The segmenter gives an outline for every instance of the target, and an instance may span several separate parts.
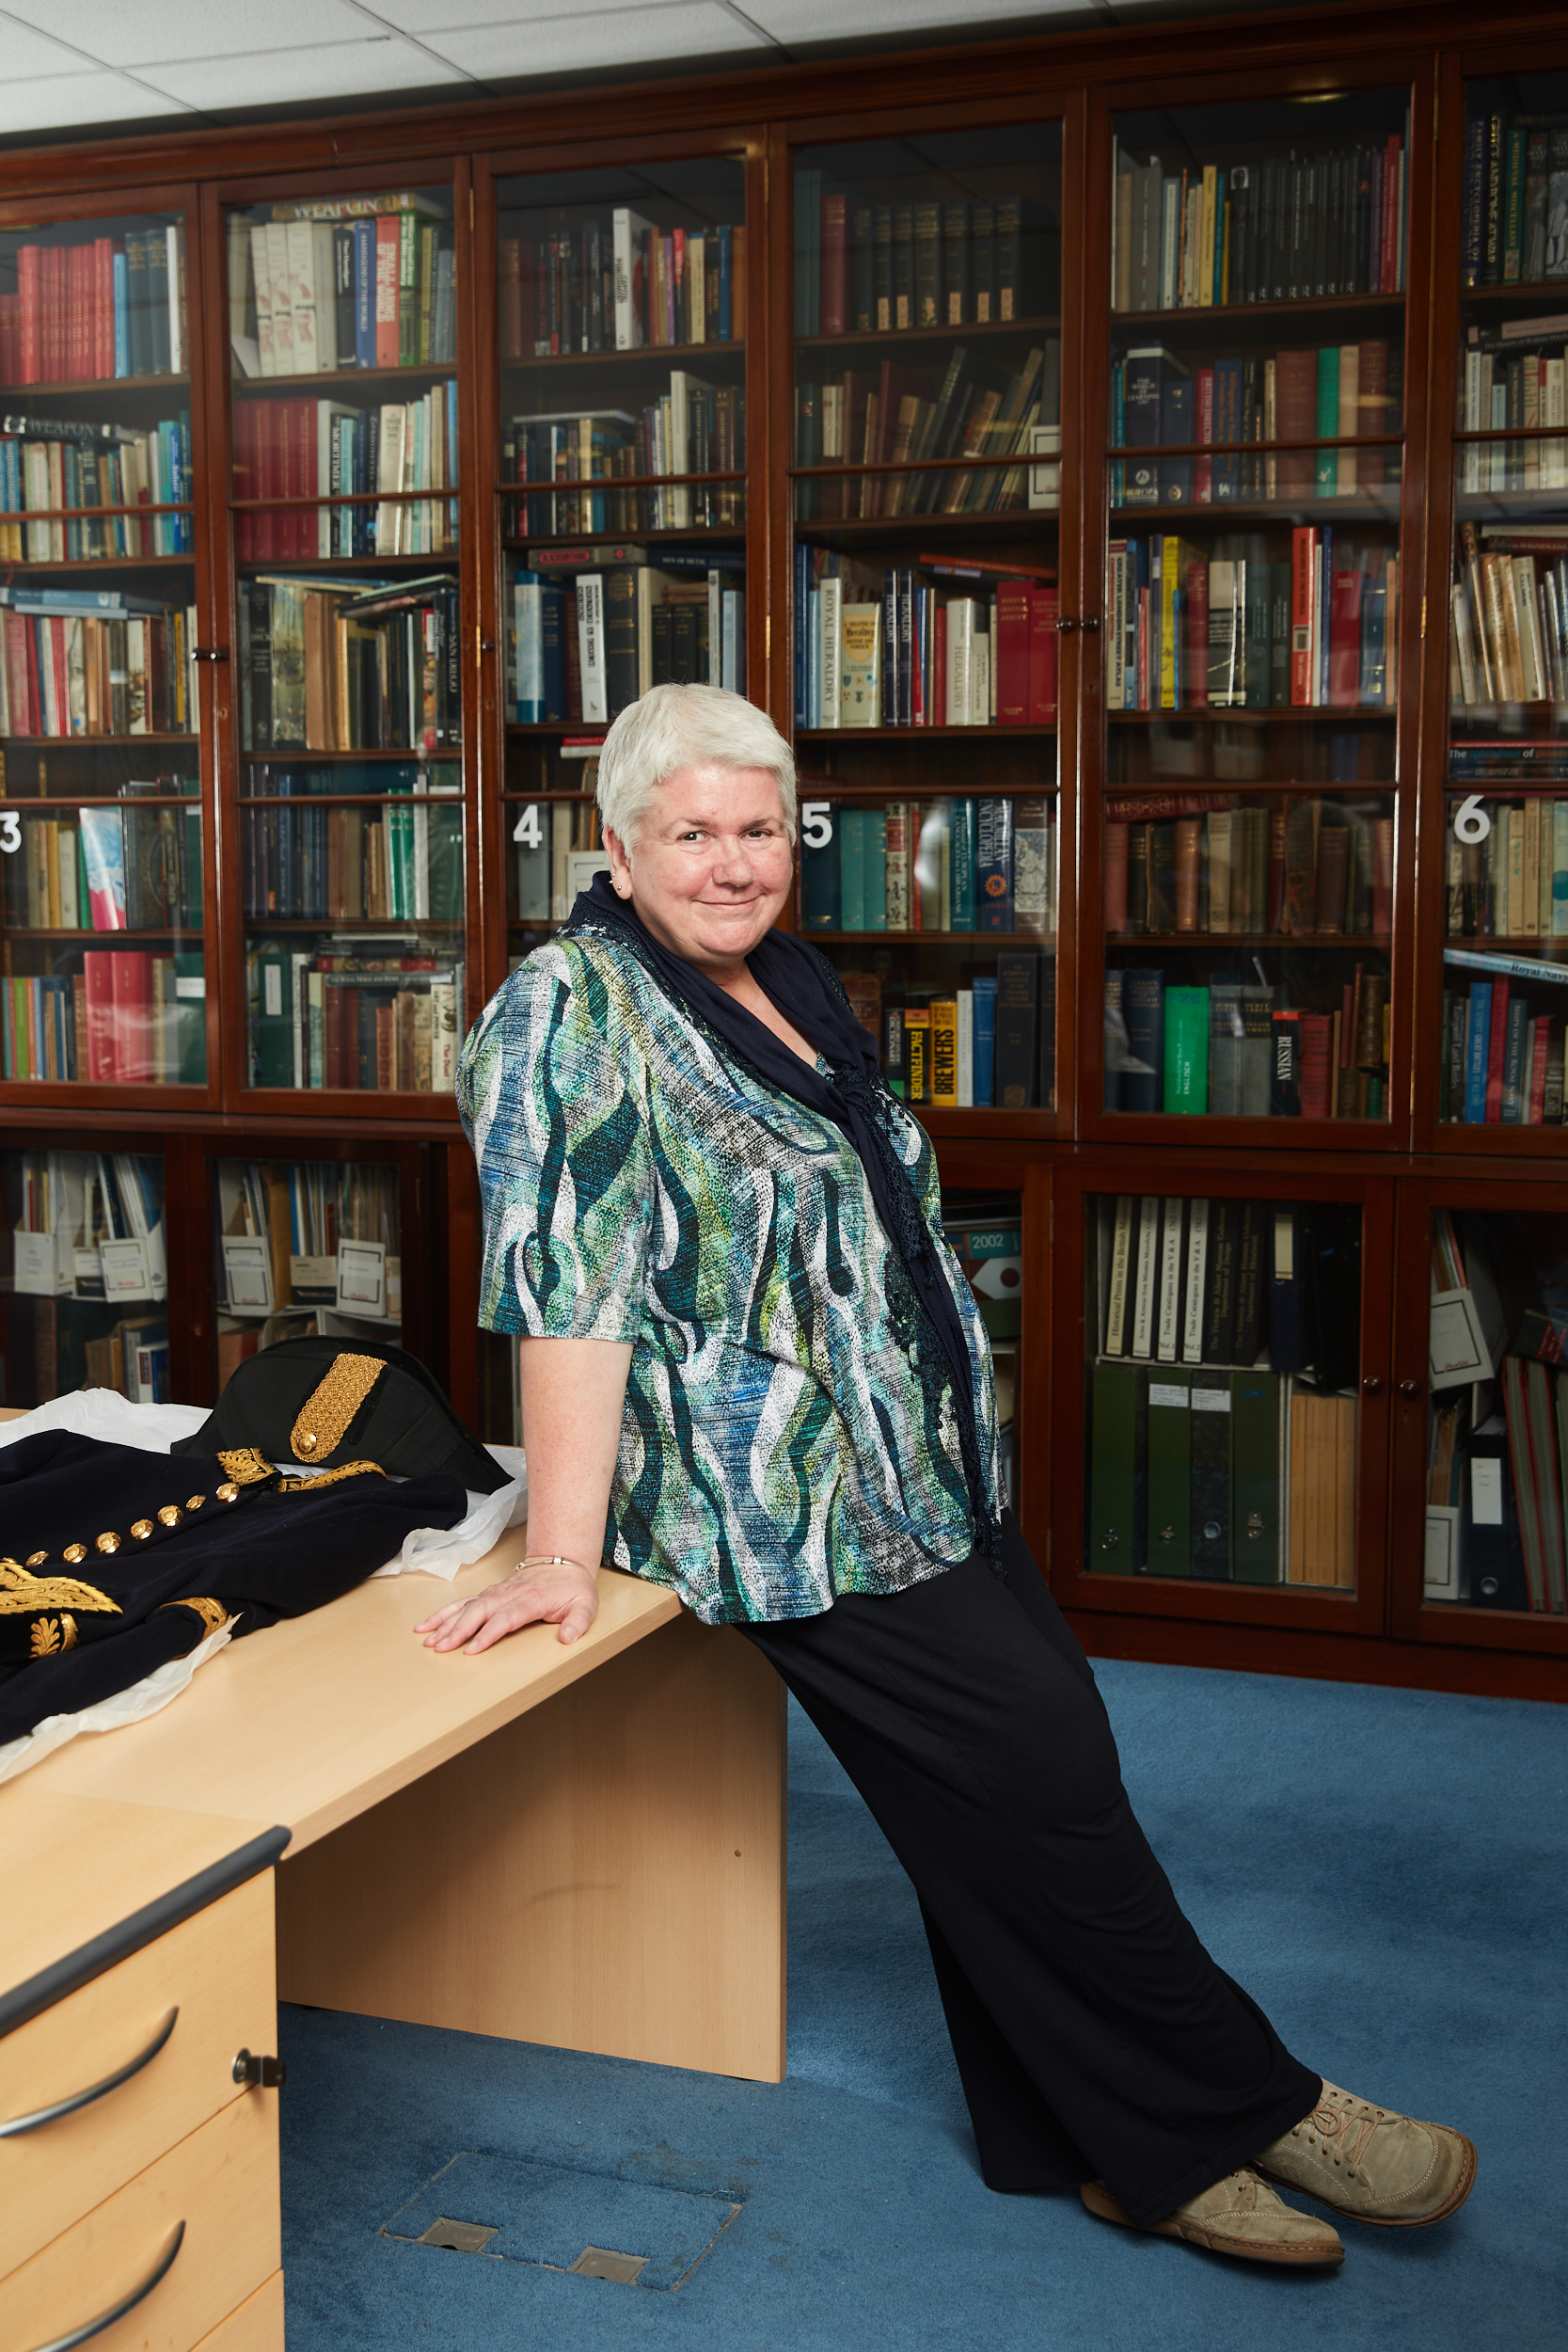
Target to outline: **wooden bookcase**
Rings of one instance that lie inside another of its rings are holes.
[[[524,853],[594,843],[583,721],[516,713],[513,589],[578,544],[641,546],[656,575],[718,578],[747,691],[797,737],[803,790],[856,861],[916,811],[927,852],[922,928],[843,930],[842,865],[807,875],[798,918],[889,1008],[976,997],[1004,955],[1045,1018],[1016,1108],[982,1101],[925,1109],[954,1192],[1015,1201],[1027,1277],[1014,1405],[1018,1510],[1059,1599],[1101,1653],[1544,1697],[1568,1696],[1557,1421],[1555,1360],[1431,1391],[1431,1293],[1439,1277],[1547,1348],[1568,1248],[1560,1121],[1528,1115],[1563,1038],[1551,827],[1568,803],[1568,667],[1487,638],[1489,594],[1568,627],[1568,421],[1560,411],[1568,228],[1504,283],[1465,283],[1466,178],[1517,127],[1522,193],[1568,113],[1568,40],[1545,0],[1510,0],[1479,48],[1464,8],[1399,5],[1044,39],[302,123],[11,151],[0,157],[0,298],[41,272],[92,326],[24,359],[19,309],[0,303],[5,413],[53,425],[24,515],[0,512],[8,720],[4,753],[0,1296],[8,1402],[84,1375],[73,1348],[166,1320],[169,1392],[201,1402],[269,1313],[320,1311],[404,1338],[494,1437],[511,1436],[506,1352],[476,1333],[479,1196],[441,1057],[550,921]],[[617,207],[663,236],[744,231],[744,317],[723,341],[669,341],[531,353],[505,284],[515,247],[594,230],[607,269]],[[1352,200],[1339,152],[1401,164],[1388,238],[1323,253],[1307,294],[1164,279],[1136,303],[1116,243],[1133,220],[1186,223],[1181,174],[1225,173],[1238,272],[1287,152],[1324,217]],[[1055,707],[982,729],[936,707],[935,615],[966,637],[1007,578],[1054,594]],[[830,577],[870,608],[887,573],[932,724],[879,723],[832,726],[796,669]],[[1047,862],[1046,891],[1009,930],[954,924],[952,844],[1002,803]],[[1163,1275],[1213,1242],[1297,1290],[1259,1324],[1158,1336]],[[267,375],[251,278],[278,261],[334,289],[338,367]],[[590,530],[547,489],[520,505],[515,467],[542,421],[594,417],[618,500]],[[1165,1109],[1164,1045],[1128,1104],[1130,980],[1147,1044],[1153,1004],[1235,1043],[1209,1108]],[[166,1295],[87,1295],[136,1164],[163,1187]],[[359,647],[269,737],[251,641]],[[1180,660],[1149,662],[1113,599],[1159,544]],[[1323,644],[1301,644],[1321,692],[1295,701],[1275,594],[1315,551]],[[1040,439],[942,452],[948,366]],[[843,198],[847,303],[869,288],[870,317],[822,311],[822,198]],[[116,833],[134,871],[107,936],[81,895]],[[166,428],[161,474],[80,477],[86,434],[96,458]],[[996,316],[998,206],[1022,195],[1017,309]],[[669,470],[674,370],[718,422]],[[158,658],[167,675],[135,733],[115,672]],[[418,437],[396,495],[361,469],[389,432]],[[1493,1022],[1524,1117],[1484,1115]],[[1170,859],[1180,909],[1153,928],[1139,861]],[[1126,415],[1176,385],[1150,462]],[[938,318],[896,323],[906,209],[910,300],[935,290]],[[390,237],[390,309],[373,351],[373,261]],[[1218,1518],[1213,1419],[1240,1412]],[[876,320],[879,214],[889,216],[888,326]],[[1134,1499],[1128,1525],[1098,1505],[1119,1461]],[[124,258],[123,349],[114,351],[114,244]],[[1547,1522],[1513,1526],[1521,1470]],[[1303,353],[1322,402],[1302,431]],[[1119,1224],[1131,1294],[1113,1312]]]

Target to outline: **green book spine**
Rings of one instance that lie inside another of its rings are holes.
[[[257,1086],[292,1088],[293,1084],[292,973],[288,951],[274,943],[261,944],[255,952],[254,970],[253,1039]]]
[[[1184,1576],[1190,1573],[1191,1530],[1191,1374],[1164,1365],[1149,1378],[1148,1425],[1148,1566],[1151,1574]]]
[[[1232,1374],[1231,1447],[1232,1451],[1232,1579],[1238,1581],[1271,1584],[1280,1581],[1280,1375],[1270,1371],[1245,1370]]]
[[[1100,1573],[1134,1573],[1143,1557],[1142,1522],[1146,1483],[1146,1375],[1137,1364],[1116,1363],[1096,1365],[1092,1373],[1090,1488],[1090,1511],[1085,1544],[1086,1568]]]
[[[1227,1375],[1206,1373],[1193,1386],[1191,1418],[1191,1574],[1206,1578],[1227,1580],[1231,1572],[1231,1395]]]
[[[870,931],[885,931],[887,927],[886,894],[886,849],[887,822],[885,810],[879,808],[864,811],[864,844],[863,928]]]
[[[1197,987],[1169,987],[1165,991],[1164,1108],[1166,1113],[1203,1114],[1208,1108],[1208,1073],[1209,990]]]
[[[953,800],[951,820],[950,878],[951,929],[955,931],[972,931],[976,928],[975,887],[977,837],[976,803],[973,798],[959,797]]]
[[[1337,345],[1317,350],[1317,386],[1315,437],[1322,441],[1338,435],[1339,349]],[[1338,492],[1338,457],[1335,449],[1319,449],[1315,454],[1315,481],[1318,496],[1335,496]]]
[[[845,932],[859,932],[866,929],[865,849],[866,812],[862,809],[846,807],[839,814],[840,926]]]
[[[837,825],[828,843],[817,848],[806,843],[801,851],[802,887],[802,921],[805,931],[837,930],[841,928],[840,906],[840,842]]]
[[[1503,282],[1516,282],[1521,277],[1528,132],[1524,125],[1511,126],[1507,136],[1503,268]]]

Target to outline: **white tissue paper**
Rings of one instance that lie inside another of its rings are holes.
[[[86,1389],[70,1393],[0,1425],[0,1447],[48,1429],[64,1429],[102,1440],[167,1454],[176,1440],[194,1435],[209,1418],[209,1407],[174,1405],[134,1405],[115,1391]],[[486,1449],[508,1474],[508,1484],[488,1496],[468,1491],[467,1515],[451,1528],[419,1528],[408,1533],[399,1554],[372,1573],[382,1579],[418,1570],[451,1581],[460,1568],[485,1556],[510,1526],[527,1518],[525,1459],[521,1448],[492,1445]],[[183,1658],[169,1661],[134,1686],[77,1713],[47,1718],[23,1738],[0,1747],[0,1784],[38,1762],[81,1732],[117,1729],[157,1712],[188,1685],[197,1668],[229,1643],[232,1630],[225,1626]],[[325,1473],[291,1463],[291,1475],[309,1477]]]

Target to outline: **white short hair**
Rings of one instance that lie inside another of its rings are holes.
[[[628,852],[660,787],[684,768],[711,765],[733,770],[762,769],[777,781],[786,831],[792,846],[797,836],[796,772],[792,752],[767,714],[740,695],[705,684],[660,684],[623,710],[610,728],[599,758],[596,798],[604,830],[614,833]]]

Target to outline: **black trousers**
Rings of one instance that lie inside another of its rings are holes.
[[[1136,2222],[1149,2224],[1244,2161],[1307,2113],[1319,2096],[1321,2078],[1290,2056],[1258,2005],[1211,1958],[1181,1911],[1128,1804],[1111,1726],[1086,1659],[1052,1599],[1010,1517],[1005,1523],[1006,1582],[977,1558],[893,1597],[847,1596],[819,1617],[741,1628],[776,1668],[855,1783],[916,1888],[985,2180],[999,2191],[1051,2191],[1102,2177]]]

